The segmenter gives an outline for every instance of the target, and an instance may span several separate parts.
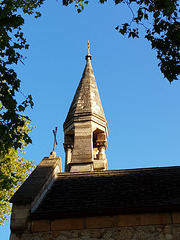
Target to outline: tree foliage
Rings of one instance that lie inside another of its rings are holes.
[[[159,61],[159,65],[160,69],[164,76],[164,77],[168,79],[170,83],[174,80],[177,80],[180,73],[180,21],[179,23],[180,15],[180,10],[178,0],[114,0],[114,4],[126,4],[130,10],[130,14],[132,14],[132,18],[130,22],[123,23],[123,24],[116,27],[120,34],[129,36],[127,38],[139,38],[139,30],[143,27],[145,31],[142,31],[146,39],[151,42],[151,47],[157,51],[157,57]],[[84,4],[88,4],[88,0],[63,0],[63,4],[67,6],[68,4],[75,3],[78,13],[84,9]],[[100,3],[104,3],[108,0],[100,0]]]
[[[0,2],[0,150],[4,152],[9,150],[12,146],[15,150],[22,147],[22,142],[25,142],[27,144],[31,142],[31,140],[26,131],[23,131],[23,126],[25,125],[25,121],[30,119],[26,116],[22,117],[22,114],[28,105],[33,106],[33,103],[31,95],[25,96],[23,102],[19,103],[17,100],[17,95],[20,91],[20,80],[17,75],[17,74],[13,68],[14,65],[24,61],[24,59],[21,53],[21,50],[28,49],[29,46],[26,42],[22,29],[24,22],[23,13],[34,14],[36,18],[41,14],[35,10],[45,1],[43,0],[4,0]]]
[[[11,147],[6,152],[5,154],[3,150],[0,150],[0,225],[3,225],[8,216],[10,215],[11,211],[11,205],[9,202],[10,199],[14,193],[25,180],[34,168],[34,162],[25,160],[24,158],[20,156],[23,152],[23,148],[27,145],[22,139],[22,145],[21,149],[17,150]],[[26,124],[22,127],[18,127],[23,129],[20,130],[27,133],[33,129],[29,126],[29,122],[26,121],[28,120],[22,119],[25,123]]]
[[[23,115],[23,113],[28,105],[33,106],[33,103],[31,95],[25,96],[23,101],[19,103],[17,99],[17,94],[21,93],[20,88],[20,80],[14,69],[14,66],[19,63],[23,63],[24,59],[21,53],[23,49],[28,49],[29,45],[27,43],[22,31],[22,27],[24,23],[24,14],[32,14],[36,17],[40,17],[40,13],[36,10],[45,0],[2,0],[0,3],[0,224],[3,224],[8,215],[10,214],[11,208],[9,201],[14,192],[23,182],[31,171],[34,165],[32,161],[28,161],[18,155],[23,151],[24,146],[31,142],[29,135],[30,128],[29,125],[30,121],[28,117]]]

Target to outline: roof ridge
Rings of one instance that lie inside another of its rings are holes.
[[[87,177],[103,176],[107,176],[118,175],[123,173],[126,174],[131,172],[132,173],[152,171],[159,170],[168,170],[176,168],[180,168],[180,166],[168,166],[164,167],[155,167],[143,168],[125,169],[111,170],[99,171],[95,171],[77,172],[62,172],[57,174],[57,177],[71,177],[69,178],[78,177]]]

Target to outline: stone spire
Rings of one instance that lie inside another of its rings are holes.
[[[66,155],[65,171],[84,171],[103,170],[107,170],[107,162],[105,152],[107,146],[108,128],[107,124],[103,110],[97,86],[92,67],[91,62],[92,57],[89,52],[89,42],[88,45],[88,53],[86,56],[86,64],[81,80],[77,89],[71,105],[67,116],[63,126],[64,128],[65,139],[64,144]]]

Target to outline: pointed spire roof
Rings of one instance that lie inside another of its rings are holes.
[[[86,64],[81,80],[77,89],[71,105],[68,114],[64,123],[64,128],[68,127],[68,125],[72,122],[74,118],[79,118],[87,116],[93,116],[104,122],[106,122],[105,116],[103,110],[99,94],[97,86],[92,67],[91,62],[92,57],[89,52],[89,43],[88,45],[88,53],[86,56]]]

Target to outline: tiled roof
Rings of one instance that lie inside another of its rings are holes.
[[[164,211],[176,209],[180,209],[180,167],[162,167],[160,168],[137,169],[125,170],[116,170],[101,172],[91,172],[75,174],[76,173],[64,173],[58,174],[58,177],[44,199],[32,215],[33,218],[50,217],[70,217],[112,214],[129,213],[153,211]]]

